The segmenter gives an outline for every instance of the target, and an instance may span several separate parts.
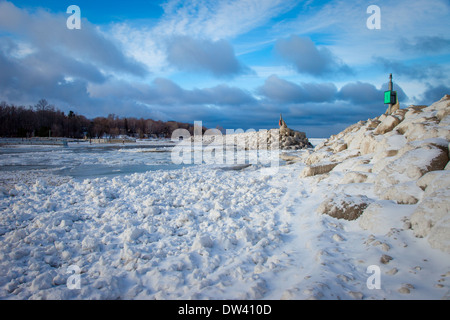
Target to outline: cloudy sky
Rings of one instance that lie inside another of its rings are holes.
[[[280,112],[290,128],[306,132],[308,137],[327,137],[358,121],[374,117],[384,112],[383,93],[387,88],[389,73],[393,73],[394,83],[402,106],[431,103],[450,93],[450,4],[448,0],[349,1],[233,0],[162,1],[130,0],[126,1],[48,0],[0,1],[0,101],[24,105],[33,105],[43,97],[63,111],[71,110],[91,118],[110,114],[187,122],[202,121],[204,126],[212,128],[218,126],[228,129],[268,129],[277,127]],[[72,14],[66,12],[69,5],[77,5],[81,11],[81,29],[67,29],[67,21]],[[373,12],[367,10],[371,4],[380,7],[380,29],[371,29],[366,26]]]

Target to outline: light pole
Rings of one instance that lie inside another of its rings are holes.
[[[391,93],[393,90],[392,73],[390,73],[389,78],[389,82],[388,89]],[[389,106],[388,113],[391,114],[391,110],[393,103],[392,105],[392,100],[390,100]]]
[[[392,72],[389,76],[388,91],[385,91],[384,94],[384,103],[387,104],[388,104],[388,109],[387,113],[390,114],[391,114],[391,109],[394,104],[396,104],[397,100],[397,95],[396,91],[393,91]]]

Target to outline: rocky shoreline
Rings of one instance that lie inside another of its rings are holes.
[[[373,198],[356,194],[339,195],[331,193],[318,208],[317,212],[348,220],[359,219],[359,225],[366,230],[377,226],[376,219],[382,219],[384,206],[391,202],[403,205],[416,205],[413,214],[405,219],[405,227],[412,230],[416,237],[426,237],[431,247],[450,253],[450,166],[449,162],[450,122],[450,95],[446,95],[439,101],[429,106],[412,106],[365,121],[361,121],[349,127],[337,135],[332,136],[314,149],[306,151],[300,158],[291,157],[290,161],[301,161],[307,165],[300,174],[300,178],[313,178],[316,184],[327,179],[334,172],[342,174],[340,185],[373,188]]]

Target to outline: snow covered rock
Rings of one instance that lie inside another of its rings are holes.
[[[400,119],[397,117],[392,115],[388,115],[376,128],[374,132],[374,134],[380,135],[378,134],[384,134],[391,131],[400,123]]]
[[[383,200],[370,203],[361,215],[358,221],[359,226],[364,229],[377,234],[386,234],[393,228],[398,228],[402,227],[402,218],[408,215],[403,206],[396,204],[396,202],[388,200]]]
[[[366,134],[362,140],[360,145],[359,150],[362,155],[369,154],[373,153],[378,143],[377,137],[371,132],[367,134]]]
[[[297,131],[290,129],[282,133],[279,129],[266,130],[252,131],[227,135],[224,140],[229,144],[233,144],[242,149],[249,150],[255,150],[260,149],[269,150],[273,149],[290,150],[296,150],[300,149],[313,148],[312,144],[309,141],[304,132]],[[209,136],[207,142],[211,142],[215,136]]]
[[[367,181],[368,177],[368,174],[363,172],[349,171],[351,172],[347,172],[344,177],[341,181],[340,184],[359,183],[363,183]]]
[[[334,194],[323,201],[317,209],[317,212],[321,214],[326,214],[335,218],[349,220],[354,220],[358,218],[371,202],[372,200],[367,197],[363,195],[357,195],[353,196],[345,194],[341,195]]]
[[[438,147],[433,144],[424,144],[406,152],[387,164],[379,173],[375,179],[375,192],[379,195],[381,199],[392,200],[396,200],[400,203],[416,203],[418,199],[414,200],[418,190],[411,185],[400,185],[398,184],[419,180],[426,172],[444,169],[448,161],[448,156],[447,152]]]
[[[380,198],[386,200],[393,200],[400,204],[415,204],[421,199],[423,192],[415,183],[413,180],[409,182],[405,182],[392,185],[390,187],[383,189],[376,189],[379,193]]]
[[[412,215],[410,220],[413,233],[418,237],[428,237],[428,241],[433,248],[437,248],[450,254],[450,201],[448,200],[450,197],[450,188],[447,187],[434,191],[426,198],[421,201]]]
[[[323,164],[317,164],[308,166],[304,168],[300,175],[301,178],[323,174],[330,172],[330,171],[335,167],[340,163],[325,163]]]
[[[423,176],[419,179],[418,179],[416,183],[418,187],[425,191],[424,197],[426,197],[433,192],[440,189],[450,188],[450,171],[446,170],[438,170],[429,172]]]
[[[296,162],[301,160],[301,158],[297,156],[291,155],[284,153],[283,152],[280,156],[280,160],[281,159],[287,162]]]

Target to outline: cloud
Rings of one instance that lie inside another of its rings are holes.
[[[298,2],[294,0],[192,0],[185,1],[171,0],[163,5],[164,11],[164,18],[155,29],[160,33],[172,35],[189,35],[195,37],[202,37],[215,40],[224,39],[229,39],[248,32],[253,29],[266,23],[269,19],[289,10]]]
[[[275,48],[276,52],[287,61],[293,65],[299,73],[304,73],[316,76],[322,76],[332,74],[351,74],[352,70],[348,66],[343,63],[326,47],[317,47],[310,38],[302,37],[296,35],[292,35],[287,39],[280,39],[276,41]]]
[[[218,77],[235,75],[246,72],[248,70],[238,62],[235,56],[232,46],[225,40],[212,41],[204,39],[196,39],[186,36],[176,36],[169,41],[167,51],[167,57],[169,62],[181,70],[188,71],[207,71]]]
[[[275,75],[272,75],[267,78],[263,86],[257,89],[259,93],[272,100],[284,103],[294,103],[317,102],[333,101],[337,92],[337,89],[335,85],[331,83],[306,83],[298,84],[282,79]]]
[[[260,94],[272,101],[287,104],[329,103],[335,102],[336,100],[343,101],[356,105],[360,105],[364,107],[370,104],[379,104],[383,105],[384,91],[388,91],[388,83],[384,83],[379,90],[375,85],[361,81],[346,83],[339,91],[333,83],[302,83],[298,84],[282,79],[275,75],[272,75],[266,79],[265,84],[255,90]],[[404,101],[408,99],[407,95],[399,85],[394,82],[394,90],[397,91],[399,101]]]
[[[55,15],[42,10],[38,10],[34,13],[30,13],[23,9],[19,9],[10,2],[5,1],[0,3],[0,30],[13,35],[14,37],[30,44],[34,50],[52,54],[48,59],[50,60],[54,57],[59,60],[62,55],[66,59],[70,58],[74,61],[96,65],[98,69],[111,72],[129,74],[142,77],[148,73],[144,65],[124,55],[120,48],[110,39],[109,39],[94,26],[85,19],[82,20],[82,28],[79,30],[69,30],[66,26],[67,15]]]
[[[378,89],[374,85],[367,83],[358,82],[353,83],[349,83],[343,86],[340,90],[338,94],[338,99],[349,101],[355,104],[363,104],[377,102],[382,102],[383,96],[383,91]]]
[[[357,81],[357,82],[345,84],[339,91],[337,95],[338,99],[350,102],[357,105],[377,104],[382,104],[384,100],[384,91],[388,91],[388,83],[383,84],[379,90],[373,84]],[[408,99],[407,95],[405,94],[403,90],[398,84],[394,83],[393,86],[395,91],[397,91],[398,101],[404,101]]]
[[[446,52],[450,51],[450,39],[439,36],[420,36],[414,38],[415,42],[413,42],[404,38],[400,39],[399,44],[399,48],[403,51],[407,52],[424,53],[435,53]]]
[[[238,106],[255,103],[255,99],[248,92],[236,87],[231,87],[225,84],[222,84],[209,88],[187,90],[182,88],[171,80],[164,78],[156,78],[150,85],[141,83],[131,83],[118,80],[114,80],[99,84],[94,84],[90,85],[89,90],[90,94],[96,98],[115,97],[119,99],[134,100],[150,105],[161,105],[163,109],[167,106],[192,105],[203,105],[220,107],[227,106]]]
[[[0,82],[0,95],[5,98],[11,101],[19,101],[34,102],[41,98],[54,99],[70,103],[87,98],[86,86],[87,82],[84,78],[90,78],[96,80],[102,79],[102,75],[93,70],[81,63],[69,64],[71,63],[61,57],[51,59],[51,56],[42,58],[41,53],[32,54],[20,59],[5,55],[5,50],[0,49]],[[58,67],[67,71],[68,68],[73,68],[73,75],[83,76],[81,78],[71,79],[64,74]]]
[[[445,67],[432,63],[427,62],[419,64],[413,64],[409,65],[405,63],[400,61],[387,59],[382,57],[374,57],[375,62],[383,67],[387,71],[399,75],[405,76],[411,79],[423,80],[424,79],[442,79],[447,77],[445,70]]]
[[[0,7],[0,97],[10,102],[20,104],[32,104],[44,97],[62,109],[69,108],[88,115],[98,114],[107,114],[133,105],[134,111],[140,108],[126,100],[107,101],[109,99],[97,99],[89,94],[89,86],[93,84],[100,84],[116,76],[130,76],[136,78],[141,78],[148,74],[145,66],[124,54],[119,46],[111,39],[106,36],[88,21],[83,18],[81,30],[69,30],[66,26],[67,14],[52,14],[41,9],[30,12],[24,9],[20,9],[10,2],[2,1]]]
[[[429,84],[428,83],[427,88],[423,94],[422,95],[421,104],[429,105],[435,102],[440,100],[445,94],[450,94],[450,87],[442,84],[434,86],[433,86]]]

